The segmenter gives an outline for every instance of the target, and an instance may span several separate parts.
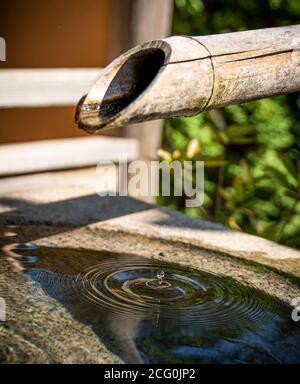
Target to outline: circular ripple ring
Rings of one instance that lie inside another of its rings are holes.
[[[161,319],[170,319],[190,322],[194,321],[205,327],[237,326],[241,323],[253,326],[265,323],[276,317],[276,312],[280,305],[279,301],[270,300],[268,294],[250,285],[241,283],[229,277],[219,276],[202,270],[200,271],[166,263],[157,263],[147,259],[143,262],[129,259],[106,261],[88,268],[84,273],[78,275],[72,284],[72,288],[86,301],[105,308],[113,313],[123,316],[139,319],[150,320],[159,314]],[[165,274],[162,281],[156,278],[158,272],[163,270]]]

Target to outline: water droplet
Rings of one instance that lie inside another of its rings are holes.
[[[165,277],[165,272],[163,270],[159,270],[156,275],[157,279],[158,277],[158,281],[159,285],[161,285],[163,281],[164,275]]]

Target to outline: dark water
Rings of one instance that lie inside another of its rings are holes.
[[[76,319],[90,326],[107,347],[122,358],[125,362],[166,363],[188,362],[199,363],[300,363],[300,325],[291,320],[291,308],[276,298],[252,286],[246,285],[228,277],[224,277],[167,263],[134,256],[100,252],[52,248],[34,248],[18,247],[18,253],[22,255],[22,265],[25,269],[24,273],[42,287],[45,292],[63,304]]]

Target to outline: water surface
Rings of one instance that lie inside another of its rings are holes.
[[[178,265],[131,255],[102,252],[41,247],[18,246],[17,253],[23,256],[20,261],[24,269],[24,273],[49,295],[59,301],[72,315],[75,319],[88,325],[107,347],[126,362],[167,363],[300,363],[300,325],[291,320],[291,308],[278,299],[250,285],[244,284],[229,277],[215,275],[206,271],[187,268]]]

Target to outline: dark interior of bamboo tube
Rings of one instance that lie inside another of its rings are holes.
[[[105,120],[113,118],[118,113],[139,97],[142,93],[150,84],[154,79],[163,65],[165,58],[165,54],[163,50],[156,48],[143,50],[129,57],[129,59],[125,62],[112,80],[108,87],[101,104],[99,114],[101,120]]]

